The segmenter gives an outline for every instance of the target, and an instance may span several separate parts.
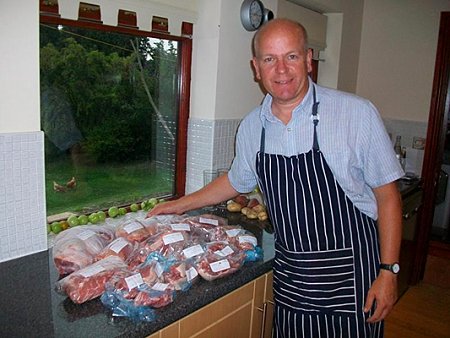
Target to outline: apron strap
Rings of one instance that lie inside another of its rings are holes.
[[[262,128],[260,142],[260,153],[263,154],[264,154],[265,148],[265,130],[264,125]]]
[[[319,102],[316,99],[316,92],[314,84],[313,87],[313,103],[311,119],[313,120],[314,127],[313,144],[313,150],[315,151],[319,151],[319,145],[318,141],[316,128],[319,122],[319,118],[318,109]]]

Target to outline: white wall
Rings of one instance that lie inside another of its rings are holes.
[[[1,0],[0,20],[2,27],[0,31],[1,50],[0,59],[0,133],[5,132],[40,131],[40,114],[39,105],[40,101],[39,82],[39,18],[38,1],[20,0],[11,1]]]
[[[423,121],[428,121],[436,51],[438,38],[440,12],[450,10],[450,0],[431,0],[427,1],[419,0],[365,0],[364,7],[357,87],[357,94],[371,99],[378,108],[383,118],[393,118],[402,120]]]

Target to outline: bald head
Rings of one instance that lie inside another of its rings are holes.
[[[308,48],[308,39],[306,29],[299,23],[293,20],[282,18],[278,18],[269,21],[262,26],[255,34],[253,38],[253,44],[252,48],[254,57],[258,57],[260,50],[260,44],[262,39],[269,35],[276,34],[280,34],[281,37],[285,32],[289,31],[297,35],[299,42],[302,46],[302,49],[306,51]]]

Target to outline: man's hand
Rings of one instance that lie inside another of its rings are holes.
[[[374,282],[372,286],[369,290],[363,312],[368,313],[375,303],[375,310],[371,316],[367,320],[368,323],[374,323],[383,320],[389,314],[398,298],[397,289],[397,276],[389,271],[381,270],[378,277]]]
[[[180,200],[172,200],[174,201],[170,201],[159,203],[147,213],[147,218],[150,217],[161,214],[182,214],[184,211],[182,207],[182,204]]]

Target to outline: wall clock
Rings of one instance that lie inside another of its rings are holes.
[[[273,19],[273,12],[265,8],[261,0],[244,0],[241,6],[240,14],[242,26],[248,31],[254,31],[258,29],[262,24],[269,20]]]

